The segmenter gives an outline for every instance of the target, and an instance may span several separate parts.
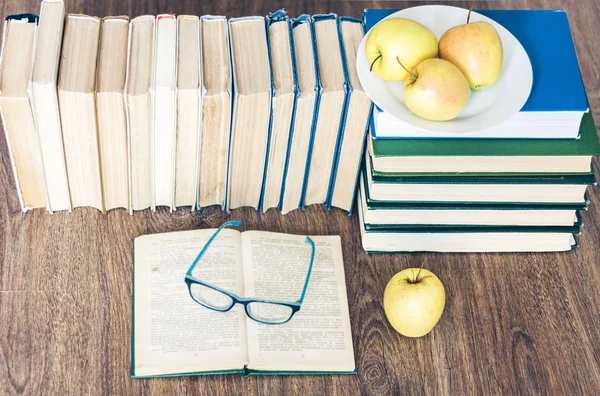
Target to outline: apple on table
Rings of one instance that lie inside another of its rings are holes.
[[[393,276],[385,288],[383,302],[385,314],[392,327],[401,334],[408,337],[421,337],[429,333],[439,321],[444,310],[446,300],[444,286],[436,275],[426,269],[418,268],[410,268],[402,271]]]

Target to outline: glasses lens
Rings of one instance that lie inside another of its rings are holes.
[[[247,306],[248,313],[253,319],[269,323],[282,323],[288,321],[293,312],[292,308],[288,306],[279,304],[260,302],[250,302]]]
[[[234,302],[232,298],[226,294],[216,290],[200,284],[192,283],[190,287],[191,294],[194,299],[198,302],[204,305],[217,310],[225,310],[231,307]]]

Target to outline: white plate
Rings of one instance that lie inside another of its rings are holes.
[[[498,32],[503,46],[504,56],[501,77],[493,87],[479,91],[471,91],[471,96],[465,109],[453,120],[441,122],[425,120],[413,114],[404,103],[403,92],[404,82],[387,82],[368,70],[370,66],[365,55],[365,44],[368,32],[363,39],[359,47],[357,57],[357,70],[360,81],[364,89],[378,107],[400,120],[422,129],[435,132],[456,133],[477,131],[494,126],[508,119],[522,108],[530,94],[533,80],[533,73],[529,58],[523,47],[513,35],[498,23],[473,11],[470,18],[470,22],[485,21],[491,24]],[[457,7],[436,5],[407,8],[390,15],[384,19],[401,17],[416,21],[429,28],[439,39],[443,33],[452,27],[466,23],[468,10]]]

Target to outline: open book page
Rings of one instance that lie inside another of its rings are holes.
[[[247,361],[245,314],[242,306],[237,305],[227,312],[217,312],[204,307],[192,300],[184,279],[186,271],[215,230],[211,229],[142,236],[135,240],[134,253],[134,352],[134,376],[145,376],[212,371],[242,369]],[[213,242],[192,273],[194,277],[241,296],[243,292],[240,235],[236,230],[224,229]]]
[[[262,324],[247,318],[249,369],[273,371],[353,372],[355,367],[341,247],[339,236],[317,236],[312,238],[316,246],[313,268],[305,298],[300,310],[285,324]],[[244,287],[246,296],[292,302],[299,299],[309,266],[311,249],[304,236],[253,231],[242,233],[242,249],[244,260]]]

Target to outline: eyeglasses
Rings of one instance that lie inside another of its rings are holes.
[[[210,245],[220,232],[224,228],[228,226],[237,226],[241,225],[241,221],[229,221],[220,226],[207,242],[199,253],[186,273],[185,278],[185,282],[188,287],[191,298],[197,303],[207,308],[220,312],[226,312],[232,309],[236,303],[243,304],[248,317],[260,323],[269,324],[282,324],[288,322],[300,309],[305,296],[313,265],[315,253],[315,245],[312,239],[307,236],[306,241],[311,247],[311,255],[308,270],[300,298],[296,302],[268,300],[253,298],[243,298],[194,277],[191,274],[197,264],[204,255]]]

